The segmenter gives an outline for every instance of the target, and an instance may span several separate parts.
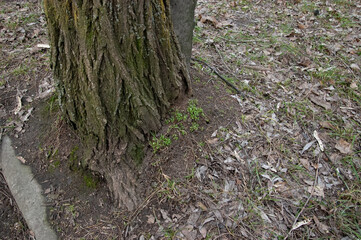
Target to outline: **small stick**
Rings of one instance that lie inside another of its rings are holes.
[[[271,71],[271,69],[269,68],[267,68],[259,66],[245,65],[244,65],[241,67],[247,68],[252,70],[263,71]]]
[[[302,214],[311,198],[314,192],[315,188],[315,187],[317,183],[319,172],[319,156],[318,158],[318,162],[315,176],[315,180],[312,187],[311,192],[307,200],[303,206],[301,210],[296,217],[292,225],[291,229],[287,234],[285,238],[282,240],[286,240],[289,236],[293,230],[293,227],[297,222],[301,214]]]
[[[146,198],[142,203],[131,215],[128,221],[128,224],[132,222],[137,215],[138,215],[140,211],[148,205],[152,197],[157,193],[158,193],[161,188],[161,186],[160,186],[156,188],[151,194],[146,197]]]
[[[222,62],[223,62],[224,66],[226,67],[229,72],[230,73],[235,77],[236,77],[228,66],[224,60],[223,56],[222,55],[215,44],[212,44],[214,47],[216,51],[220,57]]]
[[[241,94],[242,96],[243,98],[244,96],[240,90],[238,88],[228,81],[223,77],[222,77],[216,69],[209,65],[205,62],[201,60],[194,58],[192,58],[192,60],[200,63],[206,66],[212,70],[220,79],[230,87],[234,89],[237,93],[237,94]]]
[[[339,56],[338,55],[338,59],[343,63],[345,67],[349,69],[349,70],[353,75],[355,78],[356,80],[357,78],[357,77],[353,70],[353,69],[350,68],[343,59]]]
[[[255,42],[269,42],[269,40],[267,39],[253,39],[239,40],[235,40],[227,39],[223,37],[218,37],[226,41],[237,43],[245,43],[252,42],[250,43]]]

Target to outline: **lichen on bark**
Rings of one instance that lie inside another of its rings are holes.
[[[144,150],[144,145],[150,132],[158,130],[161,126],[161,121],[173,102],[190,92],[190,78],[172,27],[169,0],[65,0],[44,0],[44,7],[48,24],[48,30],[51,43],[51,60],[54,76],[57,82],[62,110],[67,120],[76,130],[86,144],[89,154],[86,158],[85,164],[92,170],[103,175],[120,206],[124,205],[129,209],[133,209],[137,203],[137,182],[136,169]]]

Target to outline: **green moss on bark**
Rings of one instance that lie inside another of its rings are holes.
[[[137,166],[141,165],[143,161],[144,155],[144,145],[142,144],[137,144],[131,149],[130,154],[131,157],[135,162]]]

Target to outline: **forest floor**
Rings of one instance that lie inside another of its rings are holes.
[[[76,135],[63,121],[59,109],[49,62],[49,51],[46,47],[47,40],[45,19],[39,1],[4,1],[0,2],[0,137],[5,133],[12,138],[20,161],[32,167],[35,177],[42,184],[47,201],[49,220],[61,239],[314,239],[361,239],[361,25],[361,2],[348,0],[264,0],[254,1],[198,0],[194,41],[193,57],[206,63],[240,90],[241,94],[237,94],[203,63],[193,61],[191,67],[194,89],[191,99],[182,105],[173,107],[161,131],[149,141],[147,160],[141,172],[141,180],[148,189],[144,194],[144,202],[133,213],[114,208],[105,184],[96,180],[91,174],[80,171],[72,164],[81,158],[81,144]],[[0,177],[0,239],[33,239],[32,233],[26,226],[4,181]]]

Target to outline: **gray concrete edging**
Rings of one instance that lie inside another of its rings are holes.
[[[33,231],[37,240],[54,240],[58,238],[55,233],[51,228],[47,220],[46,214],[46,210],[42,193],[42,189],[40,185],[35,179],[30,167],[23,164],[20,161],[16,156],[10,138],[6,136],[3,136],[1,145],[0,164],[4,177],[19,208],[22,213],[24,218],[27,223],[29,228]]]

